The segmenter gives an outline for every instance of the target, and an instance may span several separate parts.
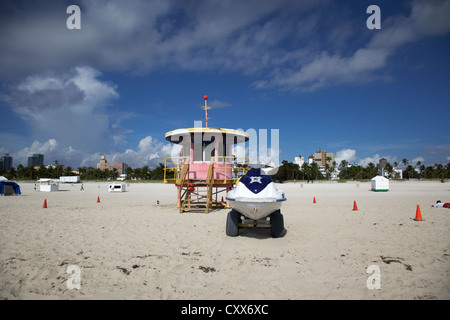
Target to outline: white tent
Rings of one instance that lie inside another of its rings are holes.
[[[44,192],[48,192],[59,191],[59,179],[53,179],[45,178],[42,178],[36,182],[39,182],[39,191]]]
[[[375,176],[375,177],[371,179],[371,190],[376,191],[389,191],[389,181],[387,178],[380,176]]]

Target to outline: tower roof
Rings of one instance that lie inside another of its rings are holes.
[[[192,136],[196,133],[201,133],[203,138],[204,133],[205,134],[213,136],[218,135],[225,135],[229,136],[236,137],[243,140],[240,142],[244,142],[249,140],[249,134],[245,132],[239,130],[220,128],[208,128],[198,127],[196,128],[183,128],[170,131],[165,134],[165,140],[175,143],[179,143],[178,138],[184,136]]]

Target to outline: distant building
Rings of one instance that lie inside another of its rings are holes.
[[[304,157],[300,156],[299,157],[295,157],[294,159],[294,163],[298,165],[301,170],[303,163],[304,165]]]
[[[56,169],[58,167],[64,168],[64,165],[35,165],[37,166],[33,166],[34,171],[35,170],[39,170],[42,166],[43,167],[46,169],[53,168],[51,169]]]
[[[44,155],[42,154],[34,154],[30,157],[28,157],[28,167],[31,167],[40,166],[44,164]]]
[[[11,170],[12,166],[12,162],[13,158],[7,153],[5,153],[5,155],[0,158],[0,169],[6,172]]]
[[[377,163],[377,168],[379,171],[381,175],[382,176],[386,176],[385,168],[388,162],[386,158],[381,158],[379,161],[378,165]]]
[[[108,169],[109,170],[117,169],[117,171],[119,175],[127,173],[126,172],[127,167],[128,169],[128,165],[126,163],[122,162],[107,162],[106,158],[105,156],[101,156],[101,160],[100,161],[97,165],[97,169],[104,170]]]
[[[334,164],[333,163],[335,156],[333,153],[329,153],[324,150],[319,150],[314,153],[308,157],[308,163],[310,164],[314,163],[314,162],[318,164],[319,167],[325,167],[327,163],[330,167]]]
[[[386,158],[381,158],[379,161],[378,165],[377,163],[377,168],[382,176],[387,177],[385,178],[403,179],[403,170],[400,168],[392,168],[392,172],[389,172],[385,169],[388,162]],[[418,168],[414,169],[419,173],[419,172]]]
[[[325,176],[327,175],[326,164],[331,169],[333,166],[333,164],[335,157],[334,153],[330,153],[325,151],[326,150],[319,150],[314,153],[308,157],[308,164],[316,163],[319,167],[319,171]],[[330,174],[330,178],[333,179],[337,179],[338,177],[339,172],[337,168],[335,166],[334,170],[327,172]]]

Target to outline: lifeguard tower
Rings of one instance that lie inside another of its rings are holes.
[[[232,146],[239,143],[243,143],[249,140],[249,134],[238,130],[219,128],[209,128],[207,110],[211,109],[207,105],[208,96],[204,96],[205,105],[201,107],[205,112],[205,127],[186,128],[170,131],[165,134],[165,139],[171,142],[182,146],[181,156],[166,158],[164,169],[164,183],[173,183],[177,188],[177,192],[179,212],[194,210],[201,210],[207,213],[214,207],[229,207],[228,203],[223,200],[233,185],[247,170],[248,158],[235,157],[232,153]]]

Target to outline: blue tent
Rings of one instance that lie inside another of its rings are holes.
[[[10,181],[0,181],[0,195],[4,195],[5,193],[5,186],[7,190],[8,189],[12,189],[7,187],[8,186],[12,187],[13,192],[15,195],[19,195],[21,194],[20,187],[17,183]],[[8,192],[7,193],[8,195]]]

